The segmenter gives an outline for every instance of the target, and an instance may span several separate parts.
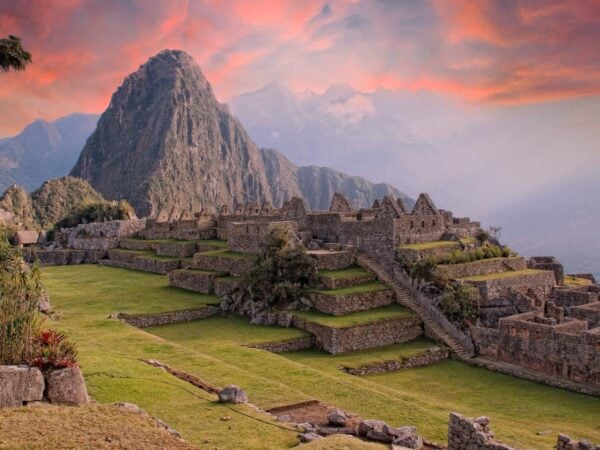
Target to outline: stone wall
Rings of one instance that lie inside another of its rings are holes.
[[[204,306],[206,307],[150,314],[135,314],[119,313],[116,317],[120,320],[138,328],[143,328],[168,324],[187,322],[207,318],[220,313],[220,308],[212,306]]]
[[[599,301],[599,296],[597,292],[590,290],[590,287],[585,286],[583,287],[562,287],[554,290],[549,298],[554,302],[556,306],[565,307],[567,312],[574,306],[579,306]]]
[[[513,448],[495,440],[494,435],[489,428],[489,418],[485,417],[480,417],[475,419],[471,419],[454,412],[450,414],[448,437],[448,450],[514,450]]]
[[[314,346],[315,342],[315,336],[305,336],[307,337],[302,337],[279,342],[264,343],[258,344],[249,345],[249,347],[263,350],[268,351],[274,353],[281,353],[302,350],[308,349]]]
[[[553,376],[563,377],[576,382],[600,385],[600,327],[588,331],[586,322],[575,319],[567,318],[560,322],[552,318],[545,318],[539,313],[531,312],[500,319],[497,359],[541,372]]]
[[[375,275],[367,272],[363,275],[354,275],[349,277],[343,278],[336,278],[325,276],[321,274],[320,279],[321,285],[326,289],[338,289],[353,286],[358,284],[367,283],[375,280]]]
[[[584,305],[572,307],[570,311],[570,314],[573,318],[585,321],[587,321],[589,330],[600,326],[600,302],[596,301],[596,302]]]
[[[32,263],[39,259],[40,264],[45,266],[56,265],[65,265],[91,263],[96,263],[101,259],[107,257],[107,252],[100,250],[86,250],[64,249],[45,250],[33,247],[23,248],[23,254],[24,258],[27,262]]]
[[[402,261],[409,261],[414,262],[422,259],[435,258],[441,257],[455,250],[461,249],[458,242],[449,241],[447,244],[441,244],[434,247],[426,248],[399,247],[396,252],[396,258]]]
[[[437,363],[448,359],[450,354],[449,350],[445,348],[435,347],[421,355],[415,356],[400,360],[391,360],[374,363],[358,367],[342,367],[341,370],[349,374],[357,376],[363,376],[389,372],[425,366]]]
[[[156,245],[155,249],[157,255],[161,256],[165,256],[181,258],[187,258],[192,257],[197,250],[197,246],[195,242],[161,242]]]
[[[193,269],[184,269],[182,270],[175,270],[168,273],[169,285],[189,290],[203,294],[212,294],[214,291],[214,281],[215,277],[221,275],[219,272],[202,271]]]
[[[315,334],[316,346],[329,353],[336,354],[360,350],[409,341],[421,335],[423,331],[420,319],[416,317],[393,319],[347,328],[332,328],[309,322],[295,317],[292,325]]]
[[[237,289],[241,286],[242,278],[240,277],[219,277],[214,279],[214,284],[213,286],[215,294],[221,297]]]
[[[510,257],[506,258],[498,257],[499,258],[484,259],[472,262],[457,264],[449,264],[437,265],[436,270],[437,274],[446,278],[453,279],[466,277],[477,276],[506,271],[516,271],[526,269],[526,263],[524,257]]]
[[[283,228],[289,230],[294,234],[298,234],[298,226],[296,222],[288,221],[276,221],[272,222],[256,221],[246,221],[242,222],[229,222],[227,234],[228,238],[228,243],[230,250],[239,252],[252,253],[260,253],[266,247],[271,231],[276,228]]]
[[[521,275],[508,274],[504,277],[479,280],[459,279],[461,283],[471,284],[478,289],[480,296],[479,302],[480,314],[480,320],[485,327],[496,327],[500,318],[534,310],[543,311],[548,297],[552,291],[555,282],[553,273],[549,271],[538,271],[536,272],[528,272]]]
[[[238,276],[248,273],[255,266],[256,259],[252,257],[234,256],[220,256],[215,254],[211,255],[207,255],[203,253],[196,253],[194,256],[194,267],[200,269],[227,273]]]
[[[318,270],[337,270],[346,268],[353,265],[355,263],[356,255],[354,249],[346,247],[346,249],[341,251],[315,250],[307,251],[308,255],[315,259]]]
[[[391,304],[394,300],[394,293],[389,289],[385,288],[377,291],[373,291],[340,295],[332,295],[315,291],[310,294],[310,298],[313,304],[313,307],[319,311],[336,316],[348,314],[354,312],[368,310]]]
[[[534,269],[549,270],[553,272],[555,277],[555,281],[557,285],[564,285],[564,270],[563,266],[555,257],[549,256],[537,256],[529,259],[527,263],[529,267]]]
[[[474,326],[470,328],[471,334],[477,354],[481,356],[496,358],[498,353],[499,334],[499,330],[496,328],[480,327]]]

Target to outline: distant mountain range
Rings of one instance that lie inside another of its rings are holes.
[[[0,140],[0,192],[5,191],[11,184],[17,184],[29,191],[36,189],[46,180],[66,175],[72,168],[81,151],[86,140],[95,128],[99,116],[91,114],[83,114],[75,113],[52,122],[37,119],[29,125],[18,135]]]

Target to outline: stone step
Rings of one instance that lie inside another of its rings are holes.
[[[335,354],[375,348],[387,345],[409,341],[423,334],[422,322],[417,315],[406,309],[396,305],[392,305],[374,310],[359,312],[340,317],[331,316],[315,311],[309,311],[297,312],[293,314],[293,326],[311,332],[315,337],[315,346],[329,353]]]
[[[173,270],[181,268],[184,263],[182,259],[158,256],[151,251],[141,250],[110,249],[108,252],[108,259],[122,264],[111,264],[115,267],[122,267],[142,271],[161,274],[165,274]],[[109,263],[106,265],[112,265]]]
[[[181,269],[179,270],[174,270],[168,274],[169,281],[169,285],[203,294],[214,294],[214,279],[224,274],[220,272],[192,269]]]
[[[331,271],[324,270],[319,272],[319,275],[321,282],[325,289],[336,289],[345,288],[373,281],[377,278],[374,274],[356,266],[352,266],[346,269]]]
[[[360,311],[370,310],[388,305],[394,302],[394,292],[383,283],[376,281],[339,289],[310,291],[309,296],[315,309],[324,313],[338,316]]]
[[[450,279],[455,279],[467,277],[480,276],[497,273],[523,270],[527,268],[526,260],[522,257],[519,256],[515,257],[500,257],[480,260],[466,263],[454,264],[439,264],[436,268],[436,273],[440,276]]]
[[[386,283],[393,288],[396,293],[397,300],[402,304],[418,314],[424,324],[432,333],[435,336],[447,345],[454,353],[463,358],[470,358],[474,356],[473,352],[467,349],[459,342],[442,329],[429,315],[429,313],[414,300],[408,291],[395,280],[390,277],[380,266],[365,255],[359,255],[357,259],[359,265],[368,269],[375,273],[380,280]]]
[[[119,247],[124,249],[135,250],[155,250],[159,242],[136,238],[127,238],[125,239],[121,239],[119,243]]]
[[[256,255],[244,253],[233,252],[226,249],[199,253],[194,254],[194,262],[193,267],[197,269],[220,272],[238,276],[244,275],[252,270],[256,261]]]
[[[316,260],[318,270],[336,270],[345,269],[353,265],[355,261],[355,252],[347,250],[335,251],[330,251],[321,249],[319,250],[311,250],[307,251],[307,254]]]

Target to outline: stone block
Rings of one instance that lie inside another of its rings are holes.
[[[54,404],[70,405],[74,406],[83,405],[89,403],[89,399],[84,379],[79,367],[76,366],[63,369],[50,371],[45,376],[47,387],[47,396],[49,401]]]
[[[22,366],[0,366],[0,407],[19,407],[28,402],[41,401],[43,398],[45,385],[43,376],[40,370],[34,367]]]

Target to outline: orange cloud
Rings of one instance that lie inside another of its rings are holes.
[[[297,0],[156,0],[150,3],[142,0],[120,1],[55,0],[50,9],[44,0],[14,0],[0,10],[0,35],[18,34],[35,60],[25,72],[0,74],[0,136],[18,132],[33,116],[51,119],[76,111],[101,112],[124,77],[163,48],[180,48],[189,52],[203,68],[221,101],[275,80],[299,90],[306,88],[321,90],[336,82],[348,82],[361,90],[388,89],[430,90],[476,102],[519,103],[600,94],[600,2],[588,0],[567,3],[556,0],[475,1],[471,0],[408,2]]]

